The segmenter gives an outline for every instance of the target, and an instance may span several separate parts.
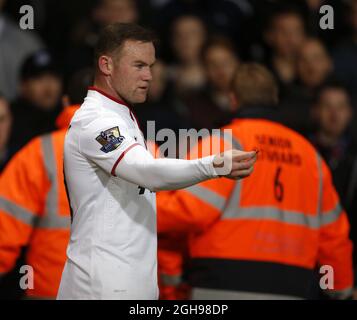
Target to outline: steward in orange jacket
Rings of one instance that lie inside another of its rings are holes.
[[[33,289],[27,289],[26,296],[36,298],[55,298],[56,296],[66,258],[66,249],[69,238],[70,212],[63,180],[63,147],[66,130],[73,115],[79,106],[73,106],[65,108],[58,118],[56,123],[60,130],[33,139],[12,158],[0,177],[0,276],[8,272],[13,268],[23,246],[28,246],[25,262],[33,268]]]
[[[182,190],[158,193],[158,231],[162,233],[187,232],[189,239],[190,266],[187,272],[193,299],[289,299],[308,298],[316,266],[323,266],[324,278],[321,282],[324,290],[330,297],[343,299],[351,296],[353,283],[352,260],[352,245],[349,239],[349,223],[331,180],[331,174],[326,164],[310,143],[300,135],[277,122],[275,109],[265,106],[277,103],[277,88],[273,77],[264,67],[254,64],[240,66],[235,77],[234,88],[240,108],[236,118],[222,130],[229,130],[224,139],[214,136],[204,139],[196,148],[197,156],[204,156],[204,145],[218,143],[225,148],[240,146],[243,150],[258,149],[260,153],[252,175],[247,179],[235,181],[224,179],[210,180]]]

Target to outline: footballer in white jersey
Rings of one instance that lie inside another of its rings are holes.
[[[64,170],[66,186],[72,213],[71,235],[67,251],[67,259],[62,276],[57,299],[158,299],[157,274],[157,248],[155,191],[170,190],[184,188],[208,179],[224,176],[235,179],[250,175],[257,153],[232,150],[215,155],[193,160],[155,158],[147,151],[145,142],[137,121],[130,109],[129,104],[144,102],[152,79],[151,68],[155,61],[155,51],[151,33],[138,25],[117,23],[106,27],[101,33],[95,54],[97,62],[94,81],[95,87],[91,87],[83,104],[73,117],[65,139],[64,154]]]

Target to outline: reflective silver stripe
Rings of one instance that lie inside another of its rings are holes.
[[[236,215],[231,219],[250,219],[269,220],[273,220],[278,221],[284,223],[308,227],[312,229],[316,229],[320,227],[319,219],[317,216],[309,215],[299,212],[287,210],[282,210],[275,207],[271,207],[266,206],[262,207],[252,207],[242,208],[242,207],[237,210]]]
[[[241,180],[236,180],[234,187],[229,198],[223,211],[222,217],[223,219],[227,219],[236,217],[238,209],[239,210],[240,210],[240,206],[241,188],[242,184]],[[231,143],[233,148],[240,150],[244,150],[239,140],[236,139],[229,131],[225,130],[222,133],[223,137],[227,142]]]
[[[236,218],[239,214],[238,210],[239,211],[241,210],[240,206],[241,188],[241,181],[237,180],[235,183],[233,190],[227,202],[227,204],[223,211],[222,218],[223,219],[227,219]]]
[[[327,295],[333,299],[340,300],[346,299],[351,297],[353,294],[353,288],[347,288],[343,290],[323,290]]]
[[[335,209],[327,212],[320,216],[309,214],[303,212],[287,210],[282,210],[278,208],[274,207],[254,207],[240,208],[236,211],[236,215],[230,218],[237,219],[259,219],[274,220],[285,223],[289,224],[305,226],[312,229],[317,229],[325,225],[333,222],[337,220],[343,210],[339,204]]]
[[[193,185],[193,186],[183,189],[187,192],[195,196],[201,200],[209,204],[218,210],[221,211],[223,210],[225,203],[225,198],[214,192],[206,188],[202,187],[198,185]]]
[[[161,274],[160,277],[161,280],[164,285],[173,286],[177,286],[181,284],[182,282],[182,276],[180,275],[175,275]]]
[[[236,291],[216,289],[198,288],[192,288],[192,300],[303,300],[302,298],[293,296],[283,295],[264,293],[254,292]]]
[[[271,220],[279,221],[279,222],[307,227],[313,229],[317,229],[321,227],[320,217],[315,215],[309,214],[302,212],[286,210],[282,210],[278,208],[265,206],[263,207],[249,207],[243,208],[238,206],[234,207],[235,203],[232,200],[232,210],[223,212],[222,219],[248,219]],[[224,206],[225,201],[223,197],[214,192],[202,187],[196,185],[185,189],[185,190],[207,203],[208,203],[218,210],[221,211]],[[339,207],[324,214],[322,222],[324,225],[334,221],[339,217]],[[236,196],[230,198],[236,200]],[[239,195],[239,192],[235,193]]]
[[[322,165],[322,161],[321,157],[317,151],[316,152],[317,160],[318,178],[319,179],[318,184],[318,195],[317,212],[318,217],[321,214],[321,210],[323,198],[322,191],[323,193],[323,178]]]
[[[30,226],[32,226],[35,224],[37,217],[35,214],[28,210],[4,198],[0,196],[0,209],[4,210],[4,212],[10,215],[24,223]]]
[[[324,211],[321,215],[321,226],[324,226],[334,222],[338,219],[343,211],[343,209],[339,202],[335,208],[335,209],[325,212]]]
[[[45,167],[47,172],[47,175],[50,181],[51,185],[50,189],[47,195],[45,211],[44,216],[39,220],[38,227],[43,228],[70,228],[70,217],[60,215],[58,211],[58,199],[59,195],[58,193],[59,187],[58,189],[57,167],[54,150],[52,140],[52,136],[49,134],[41,137],[41,141],[44,160]]]

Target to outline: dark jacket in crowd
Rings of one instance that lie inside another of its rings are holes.
[[[56,130],[55,121],[61,109],[59,105],[52,110],[44,111],[40,109],[24,99],[20,98],[11,105],[11,109],[13,116],[13,120],[12,131],[10,139],[10,147],[12,152],[16,152],[34,137],[54,130]]]
[[[351,227],[350,236],[355,248],[354,251],[354,264],[356,270],[357,262],[357,254],[356,250],[357,244],[357,167],[357,143],[350,135],[346,134],[332,147],[326,147],[319,142],[316,135],[311,135],[310,140],[318,150],[329,166],[331,170],[334,184],[349,218]]]

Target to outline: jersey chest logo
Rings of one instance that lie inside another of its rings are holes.
[[[125,138],[125,137],[120,135],[119,127],[115,127],[111,128],[101,132],[96,138],[96,139],[102,146],[100,150],[106,153],[113,151],[119,147]]]

